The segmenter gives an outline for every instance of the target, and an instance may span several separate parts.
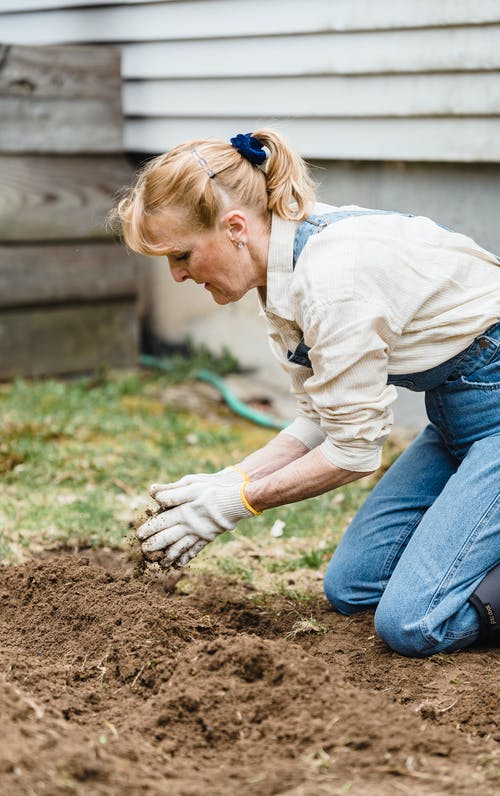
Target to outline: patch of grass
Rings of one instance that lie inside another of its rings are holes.
[[[0,413],[3,431],[0,452],[0,549],[3,560],[18,561],[45,548],[100,546],[123,547],[132,522],[151,503],[146,489],[152,481],[172,481],[188,472],[217,470],[224,463],[235,458],[233,452],[246,447],[243,443],[250,424],[242,422],[222,406],[219,418],[209,420],[183,411],[172,411],[166,406],[163,395],[177,377],[154,370],[102,374],[97,378],[82,378],[66,380],[18,380],[0,385]],[[258,445],[264,444],[271,437],[269,432],[257,428]]]
[[[251,569],[245,566],[237,559],[230,557],[217,559],[217,568],[222,574],[235,576],[245,582],[251,583],[252,579],[252,573]]]
[[[292,589],[290,582],[279,579],[276,583],[273,591],[296,602],[300,601],[305,602],[312,600],[314,596],[308,588],[301,588],[297,586]],[[294,579],[292,584],[296,584],[296,580]]]
[[[307,568],[317,570],[321,568],[331,557],[336,547],[336,543],[327,544],[321,541],[317,547],[304,551],[299,557],[287,559],[283,561],[270,561],[267,566],[269,572],[281,573],[290,572],[302,568]]]
[[[177,388],[186,371],[200,366],[202,358],[164,372],[149,368],[117,373],[100,373],[93,378],[18,380],[0,385],[0,415],[2,419],[2,438],[0,444],[0,559],[9,562],[20,562],[47,549],[101,547],[125,548],[133,526],[152,502],[147,493],[151,482],[169,482],[189,472],[211,472],[243,458],[247,453],[264,445],[276,432],[252,424],[232,414],[225,406],[213,400],[208,411],[188,412],[181,401],[181,408],[171,408],[171,390],[199,391],[198,382],[185,382]],[[372,476],[323,496],[267,511],[253,520],[240,523],[236,532],[225,534],[210,545],[190,565],[194,570],[209,571],[241,579],[254,587],[304,599],[318,581],[340,537],[377,479]],[[385,461],[393,460],[403,447],[395,441],[386,447]],[[284,523],[283,535],[276,539],[270,532],[277,518]]]

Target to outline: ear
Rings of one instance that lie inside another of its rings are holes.
[[[228,211],[222,218],[221,221],[223,227],[227,232],[229,237],[232,242],[246,242],[248,239],[249,229],[247,216],[243,211],[237,210]]]

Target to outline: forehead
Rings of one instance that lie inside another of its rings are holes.
[[[148,231],[149,237],[153,245],[161,247],[167,252],[182,250],[189,242],[194,240],[201,233],[197,233],[189,219],[188,213],[184,209],[175,207],[168,207],[159,214],[152,217],[148,220]]]

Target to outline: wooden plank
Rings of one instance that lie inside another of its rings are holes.
[[[119,188],[131,183],[133,170],[124,157],[84,157],[0,156],[0,241],[58,240],[109,237],[109,232],[106,228],[106,216],[114,202],[113,198]]]
[[[119,97],[115,101],[100,99],[65,100],[7,97],[1,98],[2,110],[2,122],[0,126],[0,151],[16,153],[22,152],[63,154],[76,153],[114,153],[122,151],[122,117]]]
[[[254,130],[267,126],[281,130],[288,140],[304,157],[320,159],[439,161],[474,162],[500,162],[500,118],[481,118],[477,117],[449,119],[445,118],[361,119],[315,119],[313,124],[308,119],[238,118],[219,118],[161,119],[130,119],[125,126],[125,143],[128,151],[147,152],[154,153],[164,151],[185,140],[213,136],[227,140],[236,133]]]
[[[118,48],[106,47],[38,47],[2,46],[0,50],[0,96],[45,97],[63,99],[88,98],[92,99],[101,98],[114,102],[120,95],[121,86],[120,67],[120,52]]]
[[[137,364],[138,340],[138,327],[136,305],[132,299],[116,302],[36,309],[10,310],[0,312],[0,378],[12,378],[20,375],[37,376],[84,372],[101,367],[128,367]]]
[[[344,77],[332,76],[225,79],[132,81],[124,85],[123,108],[126,115],[176,117],[223,116],[229,113],[233,116],[264,115],[294,117],[333,117],[465,115],[492,115],[500,113],[500,75],[496,73],[477,73],[473,74],[451,74]]]
[[[137,258],[130,254],[119,244],[83,244],[73,243],[72,245],[26,246],[0,246],[0,307],[10,307],[74,301],[97,301],[107,298],[136,296],[138,291]]]
[[[122,56],[122,74],[125,79],[166,78],[190,78],[310,75],[348,75],[441,72],[468,72],[472,70],[500,70],[500,24],[486,28],[437,29],[421,31],[397,31],[339,34],[334,33],[260,38],[174,42],[162,43],[124,44]]]
[[[246,0],[231,1],[229,14],[227,0],[206,0],[199,2],[116,4],[103,3],[101,7],[87,7],[83,0],[80,8],[55,9],[21,13],[6,13],[2,15],[2,39],[10,43],[35,44],[136,41],[237,36],[266,36],[274,34],[298,34],[306,32],[397,29],[472,24],[476,25],[500,22],[500,7],[497,0],[439,0],[415,0],[411,3],[395,3],[391,0],[355,0],[309,0],[308,4],[278,0],[253,0],[250,13]]]

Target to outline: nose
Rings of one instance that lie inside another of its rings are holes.
[[[188,274],[186,270],[183,266],[179,265],[171,265],[170,268],[171,273],[175,281],[179,283],[184,281],[189,278]]]

